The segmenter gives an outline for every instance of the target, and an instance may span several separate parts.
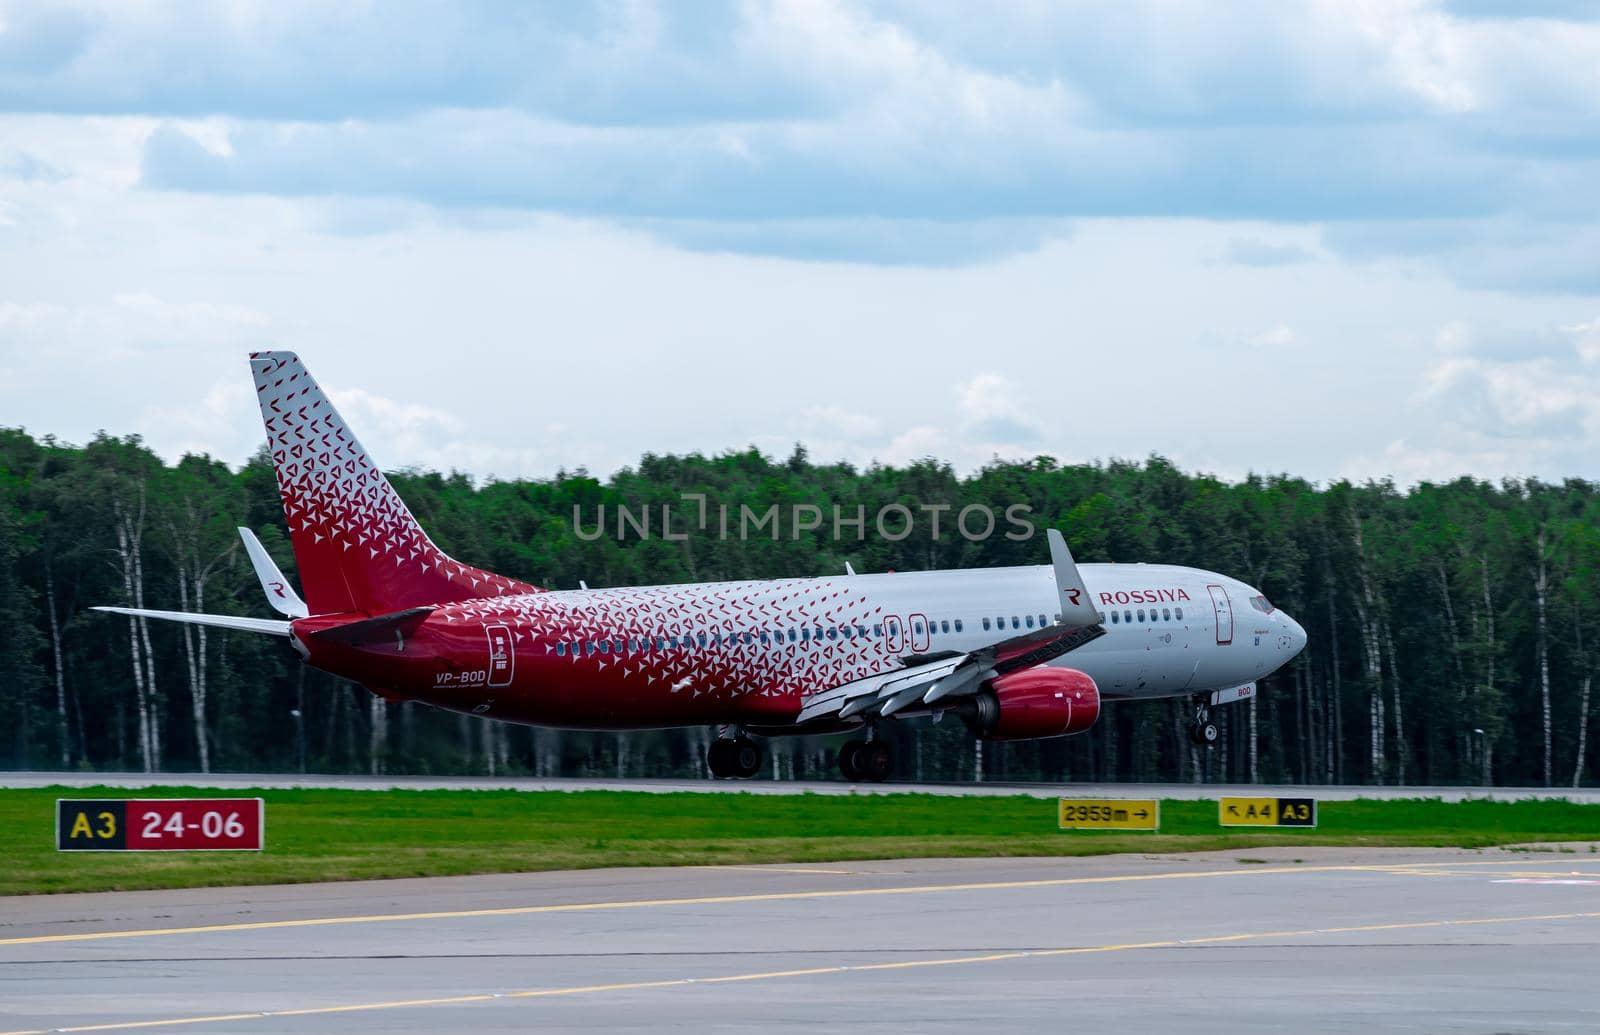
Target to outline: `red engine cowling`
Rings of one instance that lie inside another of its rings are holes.
[[[1052,738],[1086,731],[1097,721],[1100,705],[1100,693],[1092,677],[1079,670],[1041,666],[997,677],[986,689],[975,696],[969,722],[977,736],[994,740],[1022,740]]]

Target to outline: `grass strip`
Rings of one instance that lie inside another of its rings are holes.
[[[1318,829],[1219,829],[1215,801],[1164,800],[1159,834],[1058,832],[1055,800],[1029,797],[969,797],[913,794],[859,795],[433,790],[211,790],[174,787],[134,791],[103,788],[0,789],[0,895],[290,883],[633,866],[793,863],[917,857],[1081,856],[1127,852],[1177,852],[1293,845],[1463,847],[1600,839],[1600,805],[1541,800],[1444,802],[1437,799],[1330,801],[1321,803]],[[54,849],[54,801],[59,798],[148,798],[260,796],[266,800],[267,849],[260,853],[60,853]]]

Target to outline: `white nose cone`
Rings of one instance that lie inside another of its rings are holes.
[[[1304,629],[1292,618],[1286,614],[1279,613],[1284,626],[1284,634],[1287,640],[1286,648],[1289,658],[1297,656],[1304,648],[1307,642],[1307,636]]]

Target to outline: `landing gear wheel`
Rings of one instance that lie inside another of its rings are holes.
[[[859,782],[865,778],[862,762],[868,745],[862,741],[853,739],[845,742],[840,748],[838,754],[838,765],[843,778],[850,782]]]
[[[733,775],[741,779],[748,779],[756,775],[762,764],[763,752],[758,742],[746,737],[739,737],[730,742],[732,746],[730,757],[733,764]]]
[[[862,779],[874,782],[883,782],[892,774],[894,766],[893,752],[889,744],[881,740],[876,740],[863,746],[856,756]]]
[[[712,742],[707,753],[707,765],[713,777],[747,779],[755,775],[761,767],[763,752],[761,746],[751,738],[741,736],[733,738],[720,738]]]
[[[1210,748],[1215,746],[1220,736],[1220,729],[1210,718],[1210,703],[1205,695],[1199,695],[1195,698],[1196,706],[1194,717],[1188,728],[1188,734],[1193,744],[1200,747]]]
[[[734,752],[735,740],[720,738],[713,741],[707,751],[707,765],[712,777],[721,779],[731,778],[736,775]]]

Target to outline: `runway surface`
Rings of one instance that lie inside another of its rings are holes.
[[[1156,797],[1182,800],[1213,799],[1220,795],[1312,796],[1327,802],[1352,799],[1439,798],[1451,802],[1475,797],[1508,800],[1535,798],[1600,803],[1600,788],[1438,787],[1429,786],[1162,784],[913,783],[853,784],[840,781],[742,781],[405,777],[277,774],[111,773],[0,772],[0,788],[111,786],[126,789],[180,786],[238,790],[253,789],[318,788],[364,790],[410,789],[554,791],[612,790],[657,793],[704,792],[771,794],[886,794],[907,793],[971,796],[1023,795],[1044,798],[1063,796],[1112,797]]]
[[[910,1031],[1459,1032],[1590,1032],[1600,1027],[1593,968],[1600,957],[1600,856],[1507,851],[1294,849],[1081,859],[932,860],[780,866],[620,870],[317,885],[0,899],[0,1031],[165,1030],[236,1033],[510,1031]]]

